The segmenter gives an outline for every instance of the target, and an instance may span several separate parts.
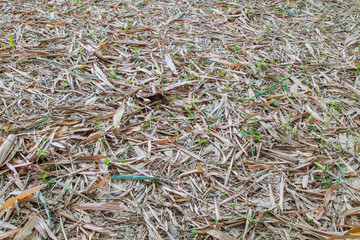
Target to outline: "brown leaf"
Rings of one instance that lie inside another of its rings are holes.
[[[106,175],[99,183],[92,187],[86,190],[82,191],[82,193],[90,192],[91,191],[97,188],[98,188],[104,184],[110,175],[110,173]]]
[[[101,132],[96,132],[98,133],[94,133],[89,136],[88,137],[84,142],[89,142],[96,139],[103,137],[104,134]]]
[[[324,211],[324,209],[327,204],[330,197],[332,193],[336,188],[338,185],[339,184],[335,184],[331,186],[325,194],[324,198],[324,202],[323,203],[316,214],[316,219],[320,219]]]
[[[85,156],[76,158],[75,160],[80,160],[78,161],[85,160],[100,160],[105,158],[108,156],[97,155],[93,155],[91,156]]]
[[[90,230],[97,232],[99,232],[106,235],[111,236],[116,236],[116,233],[112,232],[112,231],[96,225],[94,224],[85,224],[83,225],[82,226],[82,227],[87,229]]]
[[[16,229],[10,230],[6,232],[0,234],[0,240],[5,239],[6,239],[12,235],[20,231],[22,228],[18,228]]]
[[[82,204],[78,206],[75,207],[86,210],[101,211],[122,211],[124,210],[121,203],[113,202],[103,202],[99,203],[96,203]]]
[[[270,167],[263,164],[253,164],[255,165],[251,165],[246,168],[251,169],[257,168],[266,169],[270,168]]]
[[[203,168],[201,164],[197,165],[198,174],[199,172],[200,174],[205,172],[205,170]]]
[[[159,101],[164,104],[168,103],[168,100],[165,95],[161,92],[157,92],[153,93],[145,91],[140,91],[136,94],[136,98],[137,97],[143,100],[150,102],[155,102]]]
[[[205,232],[215,238],[221,240],[234,240],[234,238],[230,237],[223,232],[219,230],[210,228],[206,228],[208,229],[204,229]]]
[[[341,240],[352,239],[359,239],[359,237],[357,236],[334,236],[326,239],[331,240],[336,240],[334,239],[338,240],[337,239]]]
[[[159,140],[154,141],[154,143],[166,143],[173,142],[174,141],[182,135],[183,134],[181,134],[177,136],[172,138]]]
[[[349,216],[356,215],[360,214],[360,207],[354,207],[356,208],[349,209],[344,211],[340,213],[340,217],[344,217]]]
[[[89,121],[98,121],[113,117],[115,113],[116,112],[110,112],[112,113],[108,113],[94,118],[89,119]]]
[[[0,207],[0,211],[5,209],[13,205],[18,200],[19,200],[23,199],[36,192],[40,190],[46,186],[47,185],[44,185],[29,189],[23,193],[7,201],[4,205]]]

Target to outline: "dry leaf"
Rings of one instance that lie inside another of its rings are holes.
[[[125,209],[122,207],[122,203],[112,202],[103,202],[99,203],[96,203],[82,204],[78,206],[75,207],[86,210],[101,211],[122,211]]]
[[[0,240],[5,239],[6,239],[12,235],[20,231],[22,228],[18,228],[16,229],[10,230],[6,232],[0,234]]]
[[[83,142],[89,142],[99,138],[103,137],[104,133],[102,132],[98,132],[94,133],[87,137],[87,139]]]
[[[211,59],[211,61],[226,65],[232,67],[240,67],[244,65],[245,64],[236,64],[228,61],[217,59]]]
[[[106,114],[93,118],[89,119],[89,121],[98,121],[113,117],[115,113],[113,112],[111,112]]]
[[[203,168],[201,164],[197,165],[198,174],[199,172],[200,174],[205,172],[205,170]]]
[[[16,235],[14,239],[17,240],[23,240],[28,239],[29,235],[33,232],[33,230],[39,223],[39,219],[38,215],[33,215],[25,225]]]
[[[357,144],[354,144],[354,151],[356,154],[360,153],[360,144],[359,143],[355,143]]]
[[[164,92],[157,92],[153,93],[140,90],[136,95],[136,96],[144,101],[149,102],[157,102],[159,101],[164,104],[168,103],[168,99],[166,97],[163,93]]]
[[[175,140],[181,136],[181,134],[177,136],[172,138],[159,140],[155,140],[154,143],[166,143],[175,141]]]
[[[93,161],[105,159],[107,156],[99,155],[93,155],[91,156],[87,156],[79,157],[73,160],[83,161],[81,160],[95,160]]]
[[[120,126],[121,120],[125,111],[124,104],[124,102],[118,109],[115,113],[113,117],[113,124],[114,128],[116,128]]]
[[[96,225],[92,224],[85,224],[83,225],[82,226],[82,227],[87,229],[90,230],[97,232],[99,232],[106,235],[111,236],[116,236],[117,234],[113,232],[112,231]]]
[[[206,228],[208,229],[204,229],[205,232],[211,236],[217,239],[222,240],[235,240],[231,237],[230,237],[223,232],[219,230],[210,228]]]
[[[23,199],[36,192],[40,190],[46,186],[47,185],[43,185],[38,187],[32,188],[19,195],[14,198],[13,198],[8,201],[2,206],[0,207],[0,211],[5,209],[15,204],[16,201],[19,200]]]
[[[324,209],[326,205],[327,204],[328,204],[329,199],[333,191],[335,190],[338,185],[339,184],[335,184],[331,186],[325,194],[324,198],[324,202],[323,203],[316,214],[316,218],[317,220],[321,218],[322,214],[324,213]]]
[[[104,184],[110,175],[110,173],[106,175],[99,183],[92,187],[84,191],[81,192],[83,193],[89,192],[91,191],[97,188],[98,188]]]
[[[360,227],[352,227],[348,232],[349,235],[354,236],[359,236],[360,238]]]
[[[253,164],[255,165],[251,165],[247,166],[248,169],[252,169],[259,168],[266,169],[271,168],[269,166],[262,164]]]
[[[0,167],[6,159],[8,155],[8,154],[11,150],[16,138],[17,137],[13,134],[9,135],[1,146],[0,149]]]
[[[95,74],[108,86],[113,89],[116,89],[109,81],[106,76],[103,72],[98,66],[99,65],[95,64],[94,65]]]
[[[165,55],[165,60],[168,66],[175,75],[178,75],[178,73],[174,64],[172,60],[170,55],[168,54]]]
[[[360,214],[360,207],[354,207],[356,208],[349,209],[344,211],[340,213],[340,217],[344,217],[349,216],[356,215]]]

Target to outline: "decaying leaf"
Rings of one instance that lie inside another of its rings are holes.
[[[0,8],[0,239],[138,239],[242,239],[359,239],[360,193],[360,48],[360,7],[357,1],[308,0],[304,1],[161,1],[143,0],[121,1],[51,1],[1,0]],[[48,183],[46,188],[42,188],[43,181]]]

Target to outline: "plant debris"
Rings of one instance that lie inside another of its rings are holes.
[[[56,1],[14,1],[0,1],[0,238],[31,239],[208,239],[334,239],[355,238],[359,236],[360,182],[359,178],[360,120],[359,100],[360,90],[360,6],[358,1],[327,1],[323,0],[271,1],[94,1],[90,0]]]

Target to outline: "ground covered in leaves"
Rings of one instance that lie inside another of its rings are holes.
[[[147,239],[342,239],[359,234],[360,195],[359,162],[360,112],[359,108],[360,80],[360,5],[356,0],[234,1],[195,0],[181,1],[95,1],[65,0],[43,1],[2,1],[0,8],[0,238],[30,239]]]

